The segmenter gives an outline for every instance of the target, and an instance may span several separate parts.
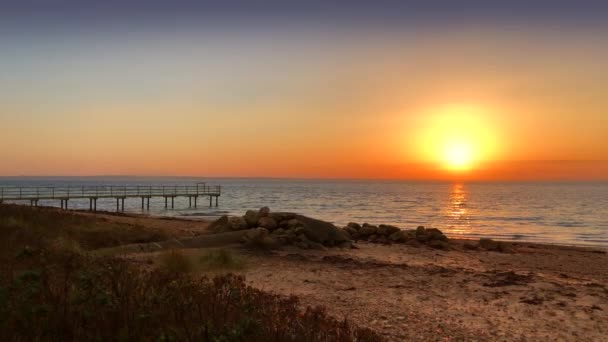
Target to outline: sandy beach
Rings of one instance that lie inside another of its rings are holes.
[[[603,341],[608,335],[608,256],[604,250],[588,248],[520,243],[510,243],[510,253],[473,250],[464,247],[470,240],[450,240],[453,249],[448,251],[399,244],[387,245],[358,242],[353,249],[328,248],[324,250],[304,250],[291,246],[268,252],[251,251],[236,245],[226,247],[247,258],[246,268],[235,272],[245,276],[248,283],[255,287],[283,295],[297,295],[304,305],[323,305],[332,314],[378,331],[390,341],[441,341],[445,340],[488,341],[529,341],[544,340],[567,341]],[[209,222],[124,215],[96,214],[104,220],[164,229],[178,239],[208,234]],[[126,256],[135,262],[150,263],[157,253],[133,253]],[[188,249],[183,252],[196,256],[206,249]]]

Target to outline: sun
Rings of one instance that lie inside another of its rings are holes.
[[[448,169],[457,170],[466,170],[470,168],[473,160],[473,150],[470,144],[464,143],[459,143],[458,142],[449,144],[444,147],[444,163]]]
[[[460,105],[456,104],[427,108],[419,113],[421,120],[417,124],[413,142],[414,148],[419,156],[419,160],[432,163],[449,172],[461,173],[476,169],[485,161],[493,160],[497,155],[497,137],[496,126],[491,121],[492,111],[485,107],[468,105]]]

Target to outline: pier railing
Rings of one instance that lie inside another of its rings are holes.
[[[35,200],[56,199],[97,198],[140,197],[164,196],[168,197],[185,196],[219,196],[221,193],[221,186],[211,186],[199,184],[200,185],[154,185],[118,186],[114,185],[108,186],[6,186],[0,186],[0,200]]]

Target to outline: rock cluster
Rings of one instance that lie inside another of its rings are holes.
[[[270,212],[269,208],[264,207],[257,211],[249,210],[241,217],[233,217],[223,216],[209,225],[211,230],[218,233],[230,231],[247,230],[243,235],[243,242],[251,244],[260,244],[265,246],[280,245],[294,245],[306,249],[320,249],[334,246],[351,247],[351,238],[346,232],[327,222],[292,213],[280,212]]]
[[[448,239],[439,229],[433,228],[427,228],[420,226],[414,230],[402,230],[397,227],[389,225],[382,225],[376,226],[365,223],[361,225],[357,223],[352,222],[342,229],[354,240],[365,240],[369,242],[385,244],[396,243],[404,243],[415,246],[419,246],[425,244],[432,248],[441,249],[451,249],[448,243]]]

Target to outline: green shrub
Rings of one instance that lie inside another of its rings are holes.
[[[174,273],[190,273],[193,269],[193,265],[190,259],[180,250],[175,249],[171,249],[162,253],[159,258],[160,268],[167,272]]]
[[[334,319],[321,308],[308,308],[302,310],[296,297],[283,297],[247,286],[243,278],[231,274],[213,278],[199,277],[156,269],[148,271],[123,259],[101,258],[77,254],[56,257],[45,250],[37,250],[14,259],[11,265],[4,264],[0,285],[0,341],[40,340],[147,341],[153,340],[246,341],[382,341],[381,337],[371,330],[354,326],[348,322]]]
[[[236,270],[244,268],[245,262],[243,258],[226,249],[219,249],[215,250],[212,250],[206,253],[199,258],[199,262],[204,269],[213,270]]]

